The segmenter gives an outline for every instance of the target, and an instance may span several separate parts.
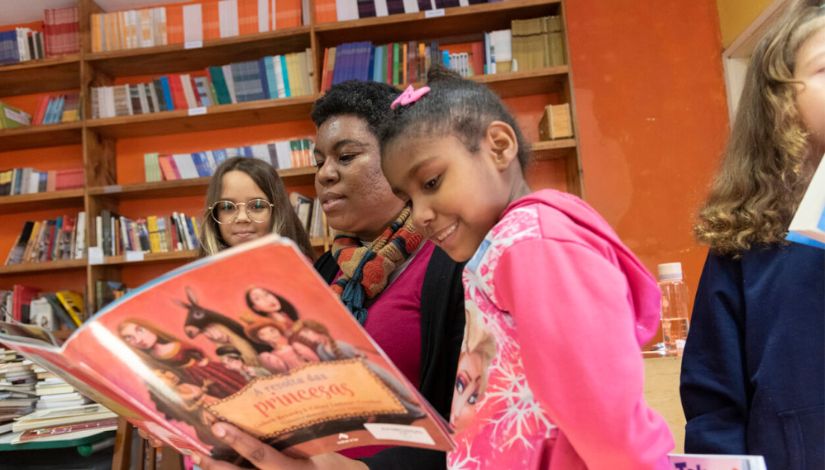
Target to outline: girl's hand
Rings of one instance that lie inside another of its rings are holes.
[[[323,454],[307,459],[289,457],[267,445],[250,435],[227,423],[219,423],[212,426],[212,432],[221,441],[232,448],[244,457],[258,469],[265,470],[364,470],[368,468],[365,464],[342,456],[336,453]],[[194,454],[193,461],[204,470],[230,470],[241,468],[227,462],[214,460],[202,454]]]

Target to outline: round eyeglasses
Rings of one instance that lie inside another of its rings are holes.
[[[241,206],[244,206],[247,218],[255,223],[265,223],[269,218],[274,205],[265,199],[257,198],[244,202],[236,203],[232,201],[224,200],[218,201],[208,208],[210,214],[214,221],[220,224],[227,224],[235,222],[239,214]]]

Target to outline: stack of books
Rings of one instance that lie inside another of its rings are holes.
[[[50,124],[70,122],[74,122],[79,120],[79,93],[69,93],[67,94],[44,95],[40,100],[37,111],[32,120],[32,125]]]
[[[34,404],[37,400],[34,390],[36,380],[36,376],[32,369],[32,363],[18,355],[14,351],[0,348],[0,435],[11,431],[13,421],[33,411]]]
[[[35,410],[72,407],[76,407],[90,402],[90,400],[78,393],[72,386],[68,384],[62,379],[44,369],[34,366],[33,371],[37,374],[38,380],[35,386],[35,392],[38,398],[35,406]]]
[[[36,441],[40,442],[70,439],[77,439],[97,434],[117,430],[117,415],[100,404],[85,404],[66,407],[40,409],[17,419],[11,424],[11,431],[15,433],[10,442],[14,444],[18,444]]]
[[[44,10],[44,19],[41,32],[38,28],[19,27],[12,30],[0,31],[0,64],[10,64],[68,54],[75,54],[79,52],[79,19],[77,7],[65,7],[67,8],[49,9]]]

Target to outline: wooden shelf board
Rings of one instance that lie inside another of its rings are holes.
[[[181,44],[94,53],[85,56],[85,60],[91,64],[94,69],[113,77],[182,72],[202,69],[206,67],[259,59],[263,56],[281,54],[289,52],[298,52],[310,47],[310,28],[306,26],[292,28],[263,33],[204,41],[202,47],[187,49]]]
[[[125,255],[113,256],[105,257],[102,265],[107,266],[115,265],[140,264],[181,260],[188,261],[195,259],[198,254],[198,250],[186,250],[163,253],[144,253],[144,259],[140,261],[127,261]]]
[[[78,259],[74,260],[62,260],[38,263],[27,263],[0,267],[0,275],[7,275],[25,273],[37,273],[48,274],[53,271],[58,270],[64,270],[85,268],[86,264],[86,259]]]
[[[130,200],[180,197],[205,195],[210,177],[184,179],[168,181],[139,183],[126,185],[112,185],[89,188],[88,193],[93,196],[105,196],[120,200]],[[277,171],[287,186],[307,185],[314,183],[315,167],[303,167]]]
[[[0,212],[5,213],[28,211],[77,206],[82,206],[84,193],[83,189],[67,190],[8,196],[4,196],[0,197]]]
[[[190,110],[179,110],[92,120],[86,121],[86,126],[104,137],[111,138],[122,138],[164,135],[259,125],[270,123],[309,119],[309,114],[316,95],[277,99],[215,106],[206,108],[206,113],[193,116],[189,115]]]
[[[542,161],[564,158],[576,149],[576,140],[573,138],[548,141],[540,141],[532,144],[531,149],[534,161]]]
[[[80,144],[82,140],[81,130],[82,126],[82,122],[70,122],[65,123],[42,125],[11,129],[0,130],[0,152],[32,148],[39,148],[63,145]]]
[[[511,19],[527,19],[558,13],[561,0],[505,0],[507,1],[444,9],[442,16],[427,17],[431,12],[401,14],[316,25],[315,30],[319,39],[321,48],[330,47],[347,42],[369,40],[376,44],[400,41],[440,38],[510,28]]]
[[[518,96],[526,96],[561,91],[569,70],[567,66],[563,65],[521,72],[511,72],[507,73],[475,76],[471,79],[477,82],[485,84],[503,98]]]
[[[80,61],[78,55],[66,56],[19,63],[10,65],[0,66],[0,97],[42,93],[59,90],[78,89],[80,84]]]

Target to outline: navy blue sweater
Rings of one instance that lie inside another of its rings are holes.
[[[687,420],[685,451],[691,453],[757,454],[765,456],[767,468],[772,470],[825,469],[825,270],[825,251],[798,244],[751,249],[738,259],[710,254],[707,258],[698,289],[683,360],[680,393]]]

